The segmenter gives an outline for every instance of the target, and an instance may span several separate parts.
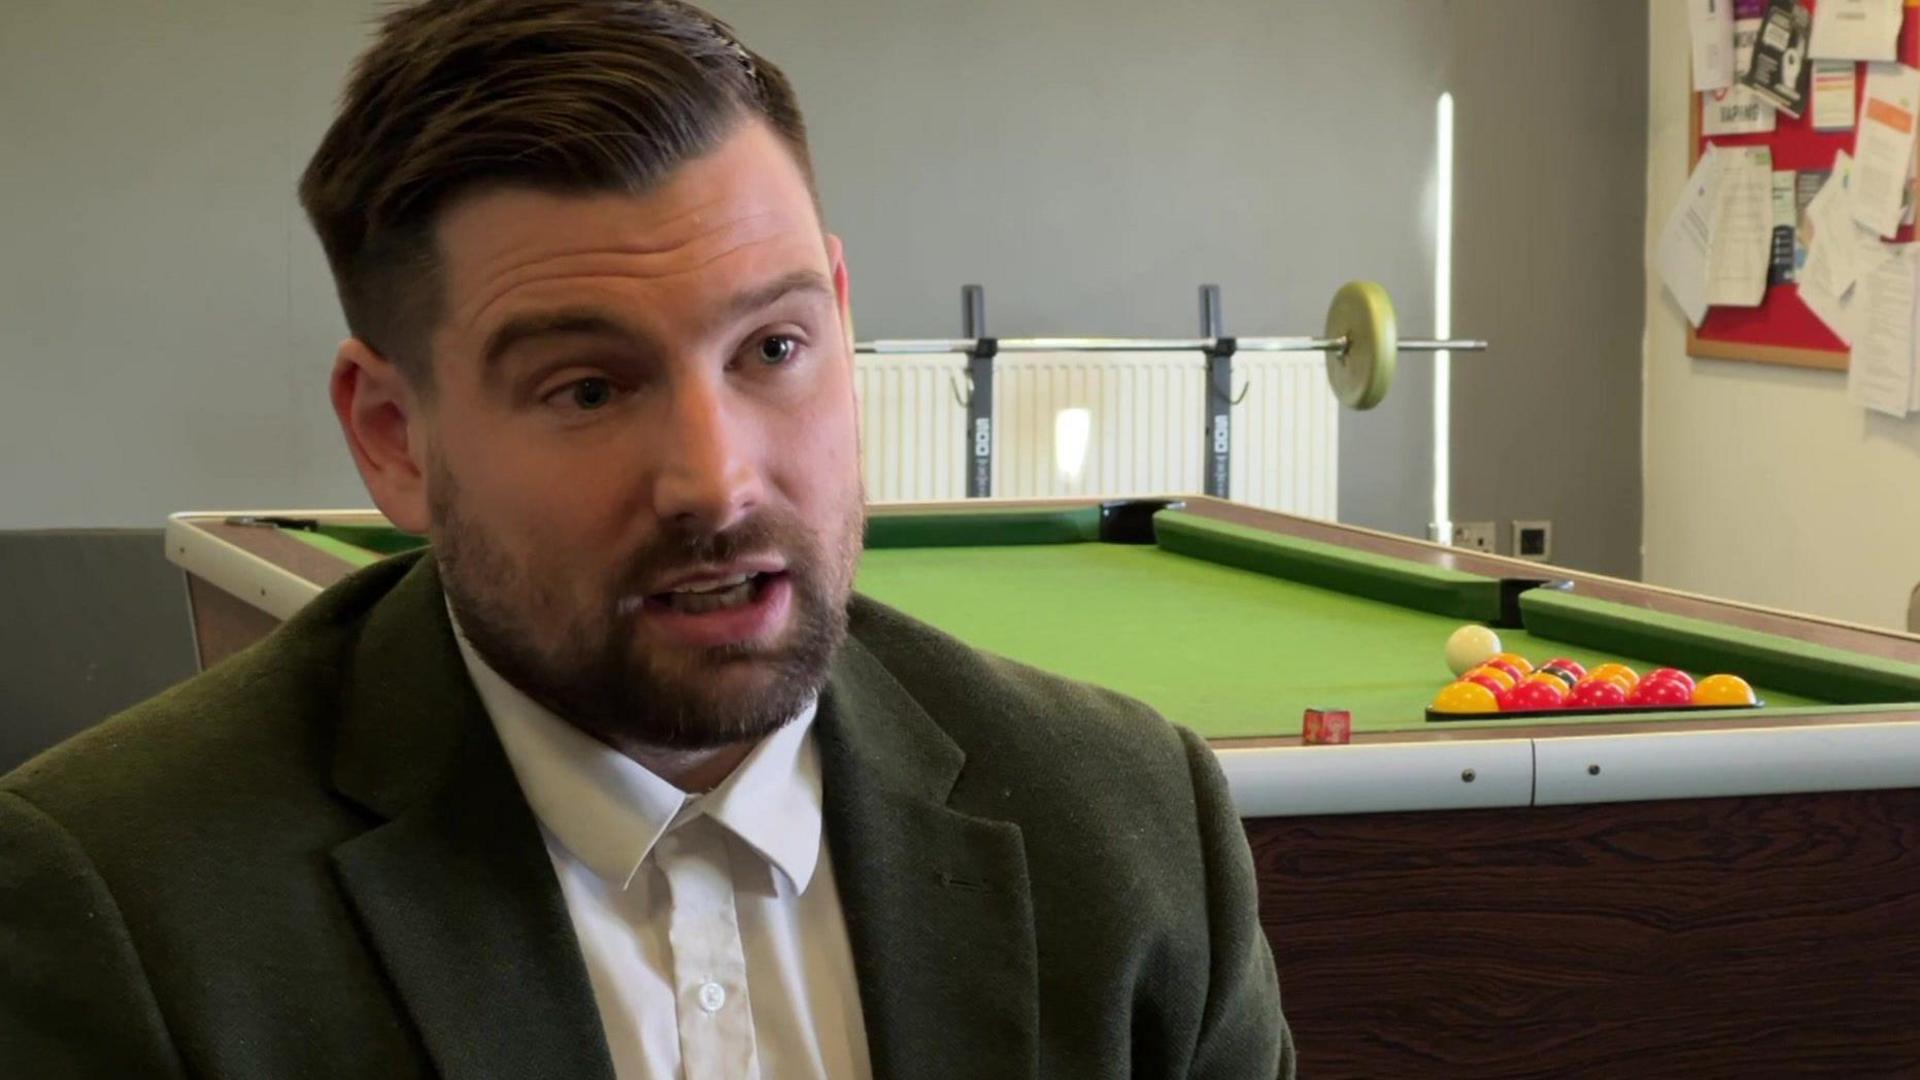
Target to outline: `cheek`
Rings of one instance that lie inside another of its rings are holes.
[[[445,462],[458,480],[460,513],[468,525],[485,531],[491,544],[510,553],[520,565],[582,568],[596,564],[607,553],[622,550],[620,530],[633,519],[629,496],[633,478],[619,475],[618,462],[636,460],[635,447],[589,446],[586,442],[519,437],[512,423],[493,421],[449,432],[441,444]]]
[[[850,491],[857,492],[859,475],[857,415],[850,381],[842,371],[822,381],[822,387],[802,406],[777,413],[779,436],[768,444],[774,450],[768,469],[778,488],[811,516],[837,515]]]

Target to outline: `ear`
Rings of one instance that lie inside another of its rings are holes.
[[[356,466],[377,507],[399,528],[424,535],[431,520],[426,485],[427,419],[412,386],[393,364],[357,338],[341,343],[330,380],[330,399]]]
[[[850,308],[850,283],[844,256],[844,244],[837,235],[828,234],[826,238],[827,252],[830,262],[833,283],[849,357],[853,356],[853,348],[855,340],[853,321]]]

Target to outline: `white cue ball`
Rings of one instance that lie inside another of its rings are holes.
[[[1456,678],[1460,677],[1491,659],[1502,651],[1500,640],[1493,630],[1480,625],[1466,625],[1452,633],[1446,643],[1445,654],[1446,663]]]

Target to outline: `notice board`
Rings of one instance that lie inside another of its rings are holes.
[[[1689,356],[1845,370],[1849,361],[1849,346],[1832,332],[1799,300],[1796,288],[1791,283],[1769,284],[1762,303],[1754,308],[1712,306],[1699,328],[1686,332]],[[1810,107],[1798,118],[1776,110],[1774,131],[1748,134],[1705,135],[1702,122],[1703,94],[1692,91],[1689,78],[1689,172],[1710,143],[1720,147],[1769,146],[1774,171],[1830,171],[1837,153],[1854,151],[1854,130],[1815,131]],[[1920,68],[1920,0],[1904,0],[1904,15],[1896,52],[1902,63]],[[1864,63],[1856,63],[1854,115],[1857,121],[1866,84]],[[1915,229],[1909,225],[1901,227],[1893,242],[1912,241]],[[1817,0],[1803,0],[1809,9],[1817,7]]]

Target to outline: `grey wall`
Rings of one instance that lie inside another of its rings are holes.
[[[371,3],[334,0],[9,0],[0,8],[0,353],[0,528],[158,527],[168,512],[193,508],[366,504],[325,405],[325,376],[342,329],[321,254],[296,213],[293,182],[323,128]]]
[[[1446,7],[1416,0],[1116,2],[1105,0],[822,0],[806,3],[726,0],[716,8],[795,75],[813,122],[828,214],[853,251],[862,334],[939,336],[956,331],[958,285],[985,282],[997,331],[1185,335],[1193,330],[1196,285],[1222,283],[1232,328],[1244,333],[1312,331],[1341,280],[1373,276],[1396,293],[1409,328],[1429,325],[1432,117]],[[319,134],[375,4],[362,0],[69,0],[0,6],[0,145],[11,147],[0,185],[0,360],[7,382],[0,411],[0,528],[153,525],[180,508],[363,503],[324,404],[323,373],[342,329],[320,255],[293,203],[292,182]],[[1343,517],[1412,532],[1424,527],[1430,385],[1415,372],[1385,408],[1346,425]]]
[[[1641,563],[1642,439],[1643,226],[1646,188],[1647,10],[1644,1],[1583,4],[1514,0],[1461,0],[1450,5],[1448,84],[1456,96],[1455,330],[1492,339],[1490,353],[1456,358],[1452,383],[1451,495],[1453,520],[1554,520],[1554,562],[1593,571],[1638,578]],[[1502,524],[1500,550],[1509,551],[1510,535]]]

